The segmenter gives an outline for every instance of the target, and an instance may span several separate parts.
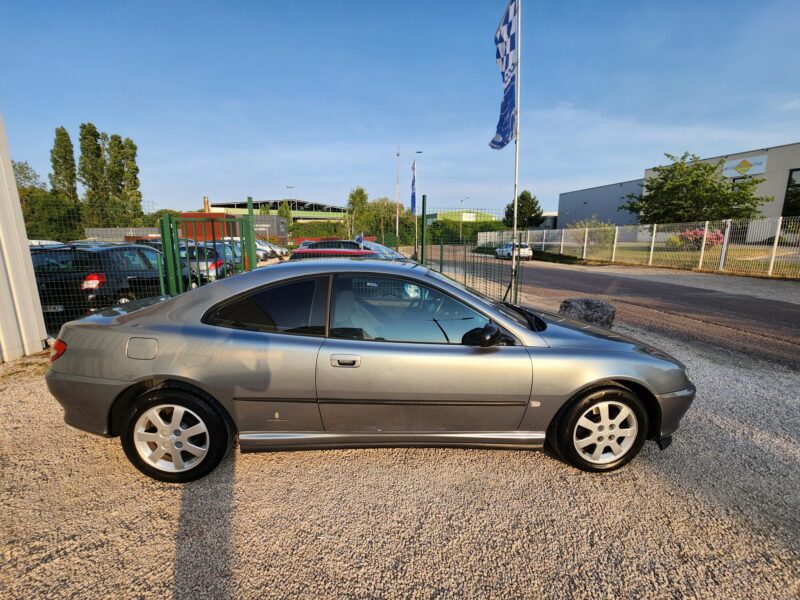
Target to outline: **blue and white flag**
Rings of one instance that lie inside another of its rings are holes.
[[[502,76],[504,92],[496,134],[489,144],[492,149],[502,149],[514,138],[516,133],[515,129],[517,112],[516,99],[517,74],[519,61],[517,37],[518,27],[518,0],[510,0],[504,13],[495,35],[496,51],[496,60]]]
[[[412,214],[416,215],[416,192],[415,188],[416,184],[416,166],[415,168],[416,161],[413,161],[411,169],[412,171],[411,194],[411,206],[410,206]]]

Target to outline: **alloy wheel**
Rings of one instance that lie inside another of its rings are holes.
[[[197,466],[205,457],[209,449],[209,435],[207,426],[195,412],[183,406],[171,404],[161,404],[153,407],[144,412],[136,422],[133,433],[134,445],[141,459],[149,465],[160,470],[174,473],[187,471]]]
[[[576,450],[583,459],[593,464],[601,465],[615,461],[623,457],[634,445],[638,431],[638,424],[637,419],[633,411],[623,403],[615,401],[602,401],[593,405],[585,411],[577,421],[573,434],[573,443]]]

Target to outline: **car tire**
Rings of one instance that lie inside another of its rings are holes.
[[[174,483],[183,483],[200,479],[215,469],[231,449],[234,436],[234,428],[223,409],[215,401],[188,390],[165,387],[151,390],[143,394],[133,401],[126,414],[121,435],[121,443],[126,456],[135,467],[146,475],[159,481]],[[156,418],[161,424],[156,426]]]
[[[555,437],[555,445],[558,455],[568,463],[582,470],[592,472],[607,472],[620,468],[629,462],[638,454],[647,437],[649,425],[647,411],[639,398],[626,388],[613,386],[590,391],[572,402],[560,416],[551,431]]]

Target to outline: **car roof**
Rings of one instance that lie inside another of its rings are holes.
[[[137,248],[141,249],[154,250],[152,247],[141,244],[134,244],[117,243],[113,244],[94,245],[74,244],[66,244],[59,246],[45,247],[35,250],[41,252],[61,252],[70,250],[84,252],[90,252],[94,253],[131,248]]]

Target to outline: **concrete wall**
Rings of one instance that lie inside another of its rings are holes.
[[[564,228],[575,222],[590,219],[594,216],[598,219],[605,222],[611,222],[616,225],[638,224],[637,216],[618,208],[622,204],[626,202],[628,194],[639,194],[642,190],[643,178],[629,181],[605,185],[587,189],[561,193],[559,197],[558,220],[558,228]]]
[[[5,362],[41,351],[44,347],[43,341],[47,336],[43,319],[20,203],[9,152],[3,120],[0,115],[0,362]]]
[[[790,170],[800,168],[800,143],[771,147],[727,155],[702,159],[702,162],[714,163],[722,159],[726,161],[767,155],[766,168],[764,174],[755,174],[754,177],[767,179],[762,183],[756,187],[756,196],[773,196],[774,200],[762,206],[760,212],[763,217],[776,217],[781,216]],[[652,168],[645,171],[645,177],[654,177],[655,173]]]

